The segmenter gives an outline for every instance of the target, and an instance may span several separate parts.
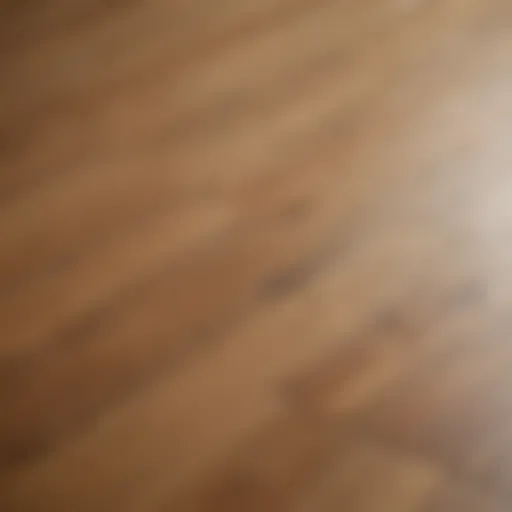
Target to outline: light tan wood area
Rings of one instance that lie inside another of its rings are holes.
[[[3,0],[0,9],[0,512],[503,512],[512,510],[512,1],[503,0]]]

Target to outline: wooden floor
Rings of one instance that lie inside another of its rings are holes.
[[[0,512],[503,512],[512,510],[512,1],[498,0],[0,0]]]

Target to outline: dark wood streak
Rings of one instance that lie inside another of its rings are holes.
[[[132,286],[118,298],[112,312],[112,305],[94,310],[76,323],[65,328],[47,344],[43,350],[17,360],[2,361],[0,369],[1,391],[8,392],[0,401],[10,401],[10,414],[0,426],[0,472],[3,467],[27,463],[54,449],[56,441],[62,442],[84,430],[104,412],[120,406],[130,401],[135,393],[185,366],[192,357],[212,351],[225,335],[257,314],[259,310],[277,305],[319,275],[328,272],[330,266],[338,265],[347,249],[347,242],[329,242],[327,247],[322,247],[311,257],[269,277],[227,316],[221,316],[203,325],[198,323],[184,339],[177,339],[169,346],[165,332],[155,334],[151,344],[155,348],[146,356],[148,361],[136,360],[124,368],[116,368],[117,381],[113,383],[110,375],[105,382],[95,381],[94,386],[98,391],[91,395],[91,386],[81,388],[80,384],[91,370],[85,363],[102,347],[95,339],[105,327],[105,321],[123,315],[131,302],[137,301],[140,291]],[[49,387],[36,403],[30,404],[25,401],[27,394],[38,397],[37,389],[27,390],[39,381],[58,381],[58,389]],[[19,417],[30,430],[24,436],[20,430]],[[66,424],[62,427],[55,425],[55,417]],[[69,368],[76,368],[75,362],[81,362],[81,366],[71,372]],[[100,344],[106,340],[104,335],[99,337]],[[30,421],[26,415],[36,413]],[[41,410],[46,411],[42,419],[39,414]],[[58,393],[61,399],[54,400]]]

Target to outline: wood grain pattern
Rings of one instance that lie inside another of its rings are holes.
[[[303,512],[503,512],[512,506],[511,387],[512,351],[508,342],[512,329],[511,245],[512,5],[508,0],[179,0],[7,1],[0,2],[0,403],[0,510],[8,512],[232,512],[236,511]]]

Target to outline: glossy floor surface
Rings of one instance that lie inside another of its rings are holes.
[[[502,512],[512,510],[512,8],[511,0],[11,0],[0,3],[0,482],[1,512]]]

